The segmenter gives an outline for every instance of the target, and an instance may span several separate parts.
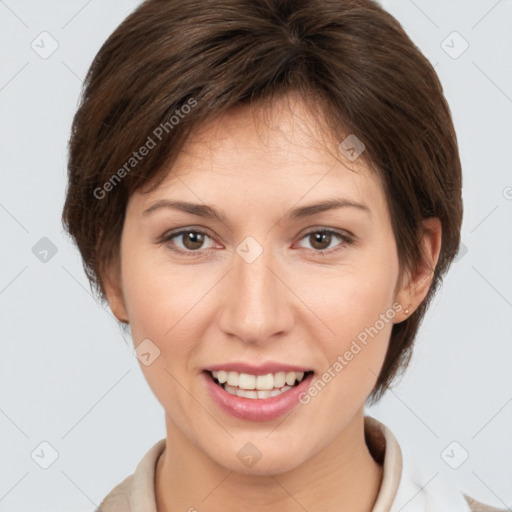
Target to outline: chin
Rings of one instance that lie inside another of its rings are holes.
[[[276,446],[272,451],[268,448],[256,448],[257,441],[253,444],[249,441],[236,442],[236,449],[223,450],[220,454],[211,454],[210,457],[218,464],[233,472],[245,475],[278,475],[293,470],[303,463],[303,450],[294,449],[290,445],[286,451],[280,450],[282,446]],[[296,455],[301,452],[300,458]],[[233,456],[227,456],[231,452]]]

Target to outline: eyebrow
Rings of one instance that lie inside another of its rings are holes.
[[[372,215],[371,209],[365,204],[355,202],[351,200],[342,198],[323,201],[299,207],[292,210],[285,214],[278,224],[288,221],[305,218],[332,209],[349,207],[358,209]],[[225,214],[208,205],[163,199],[156,202],[144,211],[142,215],[146,215],[163,208],[173,209],[185,212],[199,217],[216,220],[229,225],[227,217]]]

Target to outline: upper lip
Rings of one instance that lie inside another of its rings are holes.
[[[228,371],[234,371],[239,373],[243,373],[255,375],[265,375],[270,373],[287,372],[304,372],[312,371],[312,368],[296,365],[294,365],[277,362],[268,362],[260,365],[256,365],[245,362],[232,362],[228,363],[224,363],[208,366],[205,370],[210,372],[223,370]]]

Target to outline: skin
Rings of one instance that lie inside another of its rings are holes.
[[[271,108],[243,106],[203,125],[190,139],[163,183],[150,193],[137,192],[129,199],[120,246],[120,262],[107,273],[104,286],[115,317],[130,324],[135,347],[148,337],[161,353],[150,365],[140,367],[165,412],[167,445],[157,464],[155,487],[158,511],[206,510],[213,512],[231,510],[290,512],[300,510],[372,511],[382,480],[382,468],[372,457],[364,441],[364,403],[373,388],[385,356],[393,324],[404,320],[427,294],[440,249],[441,227],[437,218],[428,219],[422,242],[426,264],[410,271],[399,287],[399,262],[386,199],[379,180],[359,161],[349,162],[327,148],[317,118],[301,100],[291,95],[281,99]],[[273,421],[253,422],[229,416],[209,398],[200,373],[208,365],[234,361],[279,361],[308,366],[321,376],[365,329],[396,303],[404,307],[307,405],[297,405],[290,414]],[[339,196],[369,206],[370,212],[351,207],[333,209],[298,220],[282,220],[292,208]],[[143,212],[161,198],[209,205],[226,214],[226,223],[163,207],[144,216]],[[263,249],[263,254],[248,264],[235,250],[250,235]],[[237,453],[248,441],[256,446],[263,457],[250,468],[240,462]],[[182,235],[160,244],[163,235],[182,228],[206,230],[203,244]],[[323,227],[354,236],[355,243],[347,244],[335,236],[319,242],[314,233]],[[176,254],[170,247],[198,254],[198,258]],[[254,114],[266,112],[265,124]]]

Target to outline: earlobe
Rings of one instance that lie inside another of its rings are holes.
[[[403,306],[402,314],[403,318],[398,318],[396,322],[401,322],[411,315],[426,297],[430,288],[440,253],[442,237],[442,228],[440,220],[434,216],[423,221],[421,237],[420,244],[421,242],[422,259],[413,271],[408,272],[395,299]]]
[[[129,324],[122,288],[122,283],[118,265],[114,265],[104,272],[103,281],[103,288],[111,310],[115,317],[122,323]]]

